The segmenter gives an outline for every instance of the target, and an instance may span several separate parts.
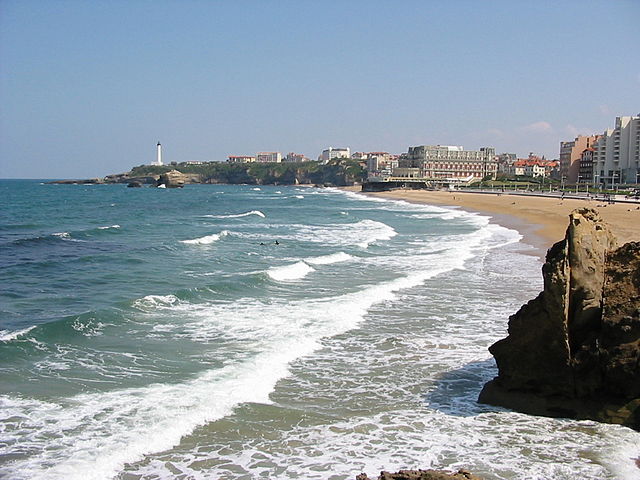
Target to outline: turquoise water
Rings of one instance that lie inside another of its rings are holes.
[[[540,290],[540,262],[518,233],[495,224],[487,217],[450,209],[379,200],[331,189],[269,186],[192,185],[180,190],[128,189],[122,185],[47,185],[34,181],[1,181],[3,205],[0,230],[0,477],[16,479],[299,478],[353,478],[357,473],[404,468],[468,468],[489,479],[638,478],[633,459],[640,454],[640,435],[623,427],[532,417],[474,403],[480,388],[496,371],[486,347],[505,334],[508,315]]]

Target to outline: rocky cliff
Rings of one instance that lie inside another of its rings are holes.
[[[128,172],[109,175],[103,178],[80,180],[61,180],[50,182],[60,184],[111,183],[135,183],[157,185],[164,183],[159,181],[161,175],[169,175],[162,180],[168,180],[172,186],[177,186],[196,183],[217,184],[287,185],[310,184],[329,186],[344,186],[363,181],[365,177],[365,171],[360,161],[349,159],[334,159],[326,164],[314,161],[295,163],[244,163],[206,162],[202,164],[176,163],[169,165],[142,165],[133,168]]]
[[[480,402],[503,406],[531,414],[567,417],[623,424],[640,430],[640,242],[632,242],[620,247],[607,226],[594,209],[582,209],[572,212],[565,239],[557,243],[549,250],[543,267],[544,289],[536,298],[525,305],[509,319],[508,336],[491,346],[489,350],[494,356],[500,373],[495,379],[486,384],[479,397]]]

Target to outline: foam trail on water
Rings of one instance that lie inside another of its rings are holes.
[[[216,215],[204,215],[204,217],[209,218],[221,218],[219,219],[228,218],[237,218],[254,215],[264,218],[266,218],[264,213],[258,210],[254,210],[247,212],[238,214]]]
[[[8,342],[16,339],[24,335],[36,327],[31,325],[30,327],[16,331],[0,330],[0,341],[4,342]]]
[[[121,228],[120,225],[116,224],[115,225],[107,226],[101,226],[97,228],[101,230],[113,229],[117,229]]]
[[[362,248],[366,248],[372,243],[383,240],[388,240],[397,235],[397,233],[394,228],[382,222],[374,220],[367,219],[352,223],[344,223],[324,225],[320,226],[316,225],[290,225],[294,230],[292,234],[282,235],[283,239],[317,243],[325,245],[350,246],[356,245]]]
[[[344,252],[340,252],[332,254],[323,256],[305,258],[304,262],[316,265],[321,265],[330,264],[348,261],[356,258]]]
[[[227,236],[229,232],[227,230],[223,230],[218,234],[214,234],[194,239],[188,240],[182,240],[181,243],[189,244],[202,245],[207,245],[217,241],[221,238]]]
[[[301,279],[310,273],[316,270],[303,261],[300,261],[296,263],[279,267],[273,267],[267,270],[267,275],[274,280],[279,281],[285,281]]]

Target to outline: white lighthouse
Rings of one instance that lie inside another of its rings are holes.
[[[161,166],[163,165],[162,160],[162,147],[159,141],[158,140],[157,147],[157,165]]]

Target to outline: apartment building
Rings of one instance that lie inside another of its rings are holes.
[[[423,146],[409,147],[407,155],[402,157],[399,162],[399,168],[419,168],[422,173],[422,177],[434,179],[450,178],[481,179],[487,176],[496,177],[498,165],[494,147],[483,147],[476,151],[466,150],[461,146]]]
[[[327,163],[330,160],[337,158],[350,158],[350,147],[342,148],[338,148],[330,147],[327,149],[323,150],[322,155],[321,153],[320,159],[323,163]]]
[[[582,152],[581,157],[579,163],[579,170],[578,183],[589,184],[594,183],[595,181],[593,165],[594,165],[594,157],[595,149],[590,147],[586,149]]]
[[[640,182],[640,114],[636,116],[622,116],[616,118],[615,129],[606,129],[593,145],[593,172],[594,182],[611,185],[618,184],[636,184]]]
[[[256,161],[256,157],[252,156],[237,156],[233,155],[235,156],[229,156],[227,160],[228,163],[252,163]]]
[[[283,161],[286,162],[296,163],[301,162],[309,161],[309,159],[302,154],[295,153],[293,152],[289,152],[286,156]]]
[[[579,174],[580,162],[581,155],[587,148],[591,148],[598,137],[597,135],[585,136],[580,135],[572,141],[560,142],[560,175],[567,183],[572,184],[577,182]]]
[[[279,152],[258,152],[256,155],[256,163],[282,163],[282,154]]]
[[[392,155],[387,152],[369,152],[365,154],[366,156],[366,164],[369,174],[383,173],[391,176],[392,169],[398,167],[397,155]]]

